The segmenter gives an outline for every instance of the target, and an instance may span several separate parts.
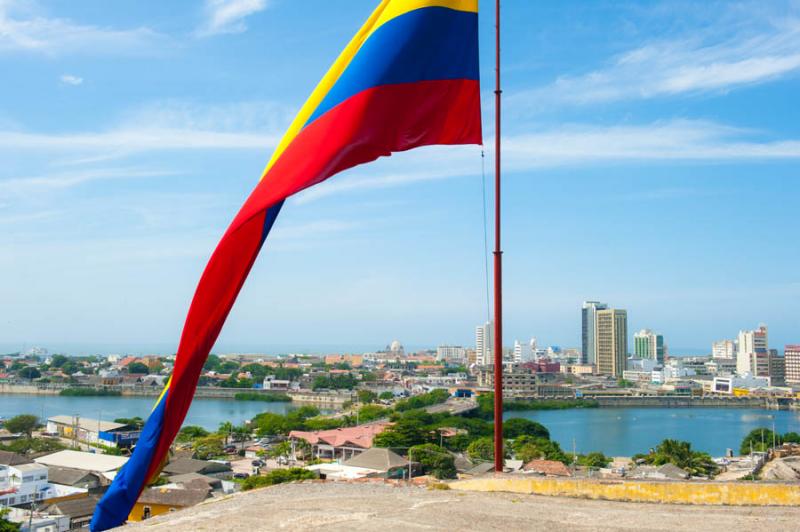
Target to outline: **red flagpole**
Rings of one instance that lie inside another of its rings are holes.
[[[504,467],[503,438],[503,368],[502,313],[502,262],[501,239],[501,102],[500,69],[500,0],[495,0],[496,29],[495,42],[496,52],[495,87],[495,234],[494,267],[494,376],[495,392],[494,415],[494,442],[495,472],[502,472]]]

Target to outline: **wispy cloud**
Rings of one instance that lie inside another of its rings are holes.
[[[733,25],[733,31],[721,31],[719,27],[699,29],[689,36],[678,36],[647,43],[612,58],[607,66],[581,75],[561,76],[549,85],[512,94],[508,99],[509,108],[541,110],[556,104],[576,105],[640,99],[731,90],[738,87],[770,81],[800,70],[800,15],[763,22],[762,17],[751,14],[759,23]]]
[[[48,17],[39,13],[30,3],[16,0],[0,0],[0,52],[19,51],[38,53],[55,56],[73,53],[111,54],[126,53],[140,54],[154,49],[157,44],[162,44],[167,38],[150,29],[145,27],[123,30],[80,24],[68,19]]]
[[[248,29],[244,22],[246,18],[267,8],[268,0],[206,0],[204,10],[205,19],[202,25],[197,31],[197,35],[202,37],[220,34],[240,33]]]
[[[706,162],[716,164],[740,162],[800,159],[800,140],[761,141],[756,132],[706,121],[690,120],[673,120],[635,125],[601,126],[574,124],[524,134],[504,136],[504,165],[507,170],[520,172],[548,168],[603,165],[638,164],[645,162]],[[377,163],[367,172],[360,168],[300,193],[294,201],[301,204],[313,202],[331,195],[363,190],[403,186],[413,183],[480,174],[481,168],[479,152],[469,147],[453,147],[427,149],[407,154],[397,154],[388,160]],[[662,194],[678,194],[686,191],[661,191]],[[487,149],[487,162],[491,161],[492,153]],[[383,167],[383,171],[376,176],[375,169]]]
[[[68,153],[70,158],[59,164],[72,165],[94,163],[118,158],[133,154],[152,151],[207,150],[268,150],[277,144],[279,133],[287,122],[287,112],[281,105],[259,102],[248,102],[225,105],[197,105],[184,102],[157,102],[127,113],[115,126],[105,130],[92,132],[42,133],[0,129],[0,152],[35,151]]]
[[[79,85],[83,83],[83,78],[73,75],[69,74],[65,74],[60,77],[60,80],[63,84],[75,86]]]
[[[160,170],[133,168],[106,168],[33,176],[17,177],[0,180],[0,196],[7,195],[25,195],[35,191],[47,191],[67,189],[93,181],[123,179],[144,178],[175,175],[175,172]]]

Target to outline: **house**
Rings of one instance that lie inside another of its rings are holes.
[[[551,477],[568,477],[572,474],[565,464],[559,461],[547,460],[532,460],[524,465],[522,468],[523,472],[531,474],[536,474]]]
[[[232,470],[231,466],[223,463],[199,460],[191,458],[178,458],[180,459],[170,461],[163,469],[163,473],[169,477],[177,475],[192,473],[220,478],[230,478]]]
[[[36,463],[30,463],[11,466],[0,465],[0,507],[20,505],[41,501],[55,496],[55,491],[48,482],[48,474],[47,467]]]
[[[129,426],[124,424],[76,416],[59,415],[48,418],[46,432],[56,434],[64,438],[75,439],[80,441],[114,447],[130,448],[137,442],[141,434],[140,430],[130,430]]]
[[[64,450],[34,459],[35,462],[50,467],[57,467],[77,469],[85,471],[96,472],[107,479],[113,479],[117,471],[127,462],[128,458],[126,457],[92,453],[72,450]]]
[[[104,476],[101,473],[79,469],[57,466],[48,467],[49,481],[54,484],[86,489],[87,490],[98,490],[108,485],[110,481]]]
[[[96,506],[99,500],[99,495],[88,495],[90,496],[54,502],[48,504],[41,509],[42,512],[50,515],[65,516],[69,517],[69,530],[76,530],[87,529],[93,515]]]
[[[153,517],[193,506],[209,498],[210,489],[172,489],[160,487],[146,489],[142,492],[128,517],[128,521],[142,521]]]
[[[198,485],[197,482],[202,482],[204,486],[208,487],[212,490],[223,490],[222,480],[218,478],[196,473],[184,473],[186,474],[181,474],[169,476],[168,479],[169,483],[176,486],[193,487]]]
[[[310,432],[304,431],[291,431],[289,436],[294,445],[301,439],[312,445],[312,455],[317,458],[345,459],[350,458],[372,447],[374,437],[384,431],[391,423],[382,421],[352,427]]]
[[[408,469],[410,462],[388,449],[382,448],[372,448],[341,463],[332,463],[316,464],[305,468],[318,474],[322,479],[335,480],[350,480],[369,477],[374,478],[401,478],[408,475]]]

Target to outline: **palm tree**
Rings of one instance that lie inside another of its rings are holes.
[[[234,426],[230,421],[227,421],[220,423],[218,433],[224,436],[225,440],[225,445],[227,445],[232,432],[233,432]]]

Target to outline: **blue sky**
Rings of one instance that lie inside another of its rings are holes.
[[[662,331],[673,350],[708,349],[709,343],[766,321],[774,347],[800,340],[800,249],[798,245],[800,185],[800,2],[534,2],[507,0],[504,7],[505,285],[507,343],[536,335],[543,344],[579,346],[581,301],[594,298],[628,310],[630,331],[646,327]],[[0,0],[0,303],[0,345],[128,351],[174,349],[193,290],[210,252],[259,176],[278,138],[333,59],[376,4],[375,0],[214,0],[191,2],[69,1]],[[424,148],[350,171],[289,200],[217,344],[217,351],[381,347],[395,337],[412,346],[474,342],[474,326],[486,318],[480,147]],[[481,0],[482,63],[486,146],[492,146],[492,3]],[[487,148],[486,168],[491,170],[493,153]]]

